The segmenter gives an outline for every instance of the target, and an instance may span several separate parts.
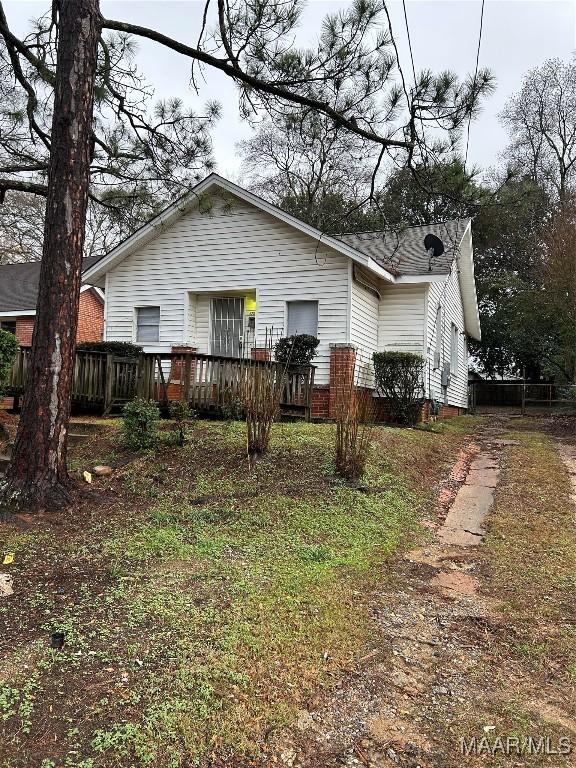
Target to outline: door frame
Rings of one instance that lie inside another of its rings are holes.
[[[227,295],[210,295],[209,306],[208,346],[210,355],[215,355],[213,348],[213,302],[216,300],[229,299],[242,301],[242,330],[244,329],[245,317],[245,295],[239,295],[229,294]],[[239,342],[242,337],[242,335],[240,335]],[[227,355],[218,355],[222,357]],[[240,354],[236,357],[240,358]]]

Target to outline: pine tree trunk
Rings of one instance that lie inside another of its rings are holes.
[[[67,439],[81,280],[82,261],[92,144],[93,97],[101,23],[99,0],[60,0],[56,3],[59,13],[57,63],[43,250],[35,327],[32,342],[32,353],[23,407],[11,462],[1,491],[0,500],[4,508],[24,508],[61,507],[70,501],[67,467]]]

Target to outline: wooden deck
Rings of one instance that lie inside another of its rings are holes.
[[[198,353],[143,354],[129,358],[106,353],[81,350],[76,352],[72,399],[73,405],[98,408],[105,414],[120,408],[135,397],[153,400],[162,406],[173,400],[184,400],[199,413],[217,413],[240,402],[244,381],[264,366],[283,384],[283,395],[281,401],[281,412],[285,415],[291,414],[309,419],[314,379],[314,366],[286,366],[282,363],[207,355]],[[15,398],[15,403],[25,395],[27,375],[30,359],[30,348],[20,348],[6,390],[6,395]]]

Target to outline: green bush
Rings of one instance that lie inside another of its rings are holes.
[[[130,449],[138,450],[151,447],[155,444],[157,437],[157,423],[160,417],[160,411],[153,401],[136,398],[124,406],[122,425],[122,435],[123,443]]]
[[[281,338],[276,344],[274,350],[276,361],[301,366],[309,365],[317,353],[316,351],[320,341],[314,336],[306,334],[300,334]]]
[[[137,356],[143,352],[143,347],[129,342],[111,341],[100,341],[98,342],[81,342],[76,346],[77,351],[87,351],[109,353],[122,357],[133,357]]]
[[[374,353],[373,357],[376,387],[380,395],[390,400],[390,417],[393,422],[413,426],[420,420],[424,397],[423,374],[425,361],[423,357],[415,353],[393,352],[386,352]]]
[[[7,331],[0,330],[0,394],[1,394],[10,374],[17,353],[19,348],[19,344],[14,334]]]

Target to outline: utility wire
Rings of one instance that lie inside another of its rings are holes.
[[[417,80],[412,47],[408,20],[406,4],[406,0],[403,0],[403,9],[408,42],[414,80],[414,85],[416,90]]]
[[[485,0],[482,0],[481,7],[480,22],[478,42],[476,58],[475,71],[473,82],[472,93],[473,99],[475,95],[475,89],[479,65],[479,61],[483,28],[483,18],[484,14]],[[464,167],[466,167],[468,157],[471,121],[472,117],[472,109],[469,115],[467,130],[466,148],[465,152]]]

